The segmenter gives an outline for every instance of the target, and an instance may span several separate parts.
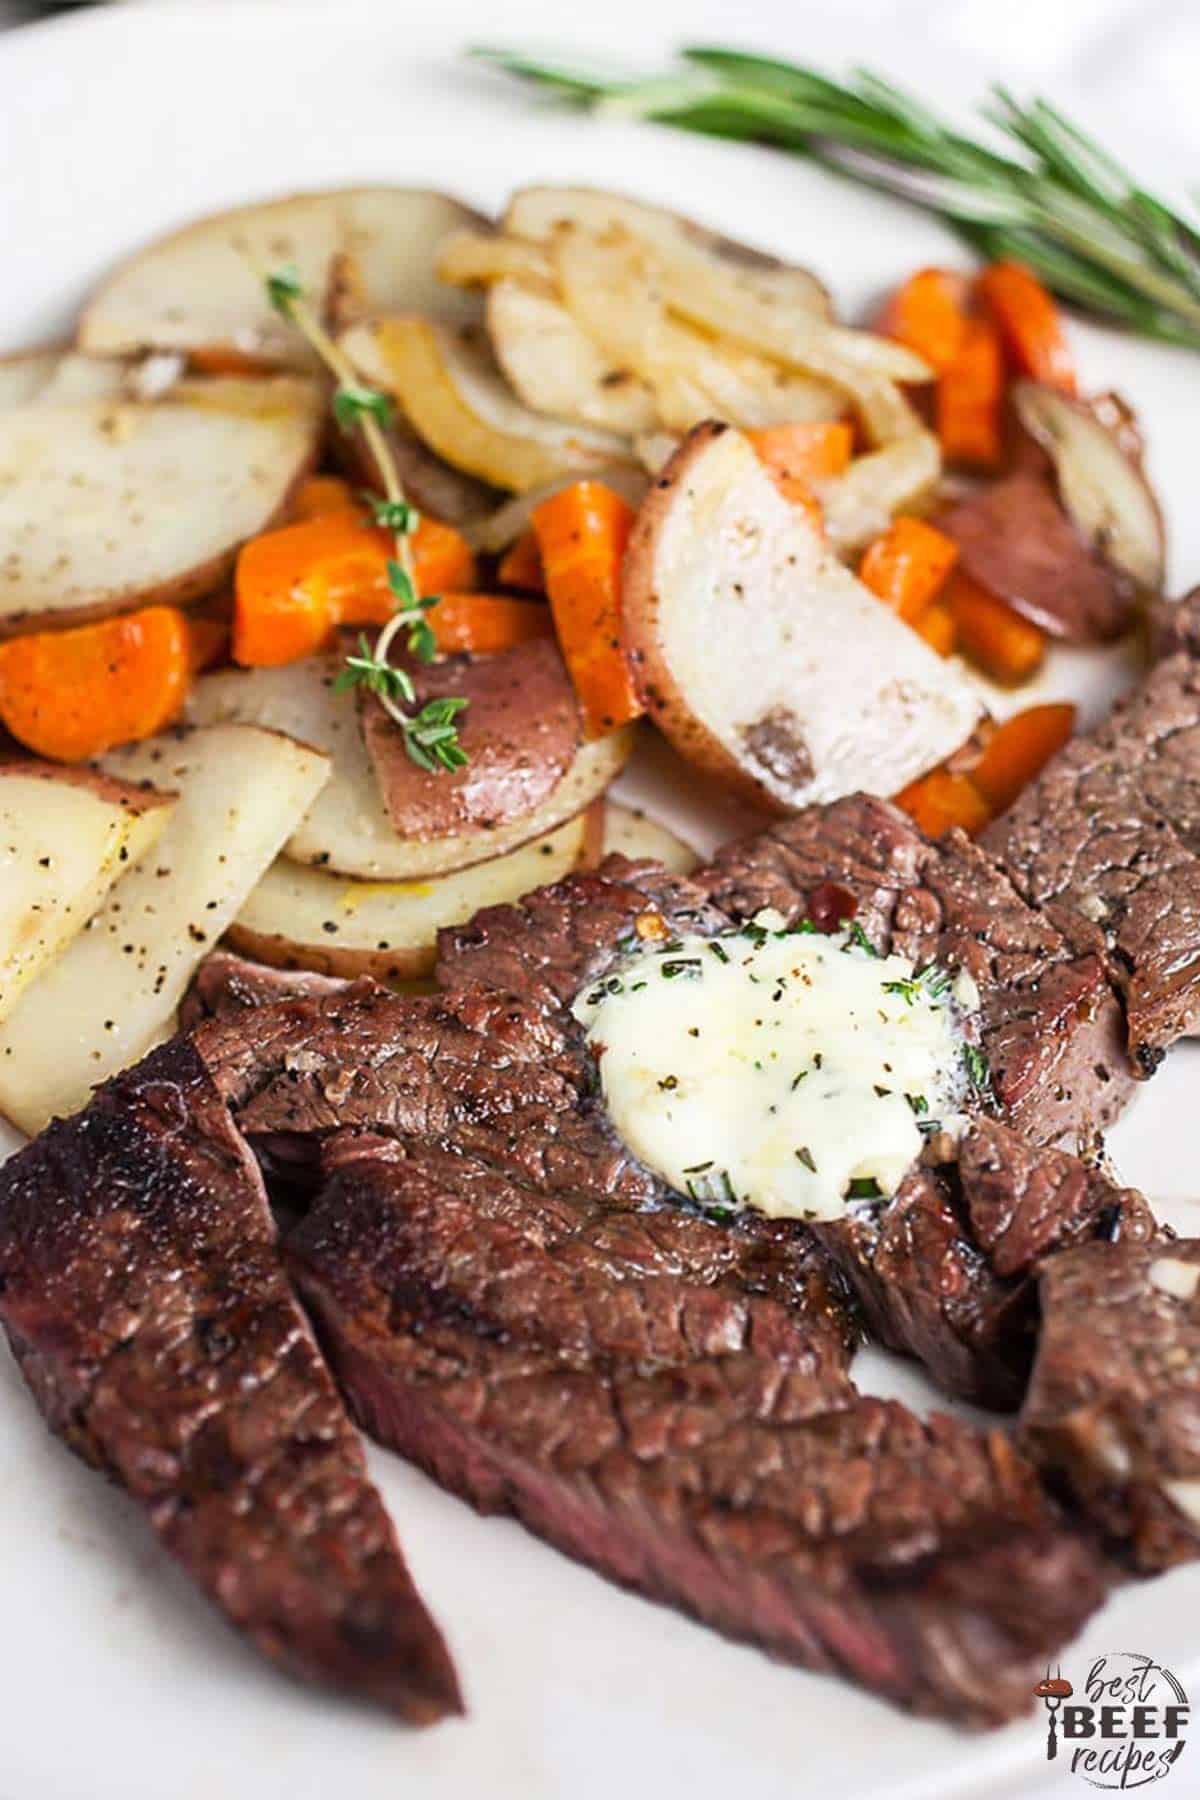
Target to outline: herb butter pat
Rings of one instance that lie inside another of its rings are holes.
[[[893,1193],[932,1130],[957,1132],[969,1080],[969,1048],[960,1028],[971,998],[945,969],[917,969],[902,955],[878,956],[857,927],[824,936],[806,922],[785,929],[782,917],[768,910],[743,929],[711,938],[694,937],[641,948],[580,994],[572,1007],[598,1060],[603,1093],[614,1128],[643,1163],[708,1210],[749,1206],[771,1216],[827,1219],[841,1215],[849,1198]]]

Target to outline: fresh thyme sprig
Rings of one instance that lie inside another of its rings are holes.
[[[427,615],[439,602],[437,595],[419,596],[411,543],[420,515],[405,497],[386,432],[391,416],[391,402],[385,394],[360,382],[354,369],[309,303],[296,269],[284,266],[265,275],[264,284],[271,306],[298,329],[337,382],[332,401],[333,417],[342,432],[360,431],[384,488],[384,495],[363,495],[376,525],[392,533],[396,553],[387,561],[387,580],[396,608],[372,647],[361,633],[359,656],[349,656],[333,687],[336,693],[360,687],[373,694],[401,730],[407,755],[420,767],[432,772],[459,768],[469,760],[459,741],[457,719],[469,703],[463,698],[432,699],[415,713],[416,693],[410,674],[389,662],[389,652],[399,632],[406,631],[407,652],[421,663],[432,663],[436,654],[436,639]]]
[[[1200,349],[1200,226],[1146,190],[1079,127],[1044,100],[1021,105],[1005,87],[994,87],[980,113],[996,134],[994,145],[959,132],[906,92],[864,70],[842,83],[797,64],[718,48],[700,47],[682,51],[683,67],[662,77],[623,81],[502,49],[478,49],[472,54],[543,87],[565,103],[632,118],[652,119],[706,135],[770,144],[802,154],[938,215],[985,257],[1021,259],[1057,294],[1112,321],[1159,340]]]

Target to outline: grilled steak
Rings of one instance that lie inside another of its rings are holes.
[[[290,1260],[354,1409],[368,1429],[483,1510],[510,1512],[556,1545],[621,1582],[807,1667],[838,1671],[912,1709],[987,1725],[1024,1710],[1039,1668],[1101,1599],[1102,1583],[1091,1550],[1062,1531],[1029,1469],[999,1434],[982,1435],[941,1417],[923,1424],[899,1404],[860,1397],[804,1321],[769,1300],[705,1281],[706,1260],[664,1251],[664,1213],[605,1220],[587,1196],[556,1206],[480,1162],[432,1147],[345,1135],[325,1147],[331,1180],[287,1245]]]
[[[1159,1243],[1094,1244],[1053,1258],[1041,1272],[1042,1332],[1031,1385],[1021,1417],[1020,1436],[1027,1451],[1064,1486],[1110,1540],[1126,1550],[1137,1568],[1149,1573],[1197,1556],[1200,1546],[1200,1240]]]
[[[337,993],[347,984],[343,980],[309,971],[286,971],[253,961],[224,950],[217,950],[209,955],[200,966],[180,1008],[179,1021],[181,1029],[187,1030],[211,1016],[226,1016],[293,997]]]
[[[845,1219],[813,1227],[859,1297],[871,1333],[889,1347],[920,1360],[936,1383],[952,1394],[1001,1410],[1015,1409],[1024,1394],[1034,1351],[1037,1316],[1033,1269],[1040,1258],[1092,1236],[1146,1242],[1157,1230],[1150,1209],[1137,1191],[1120,1189],[1075,1157],[1051,1148],[1036,1149],[997,1121],[982,1119],[971,1125],[951,1163],[914,1169],[890,1199],[853,1205]]]
[[[0,1309],[15,1355],[47,1419],[77,1452],[119,1481],[147,1511],[162,1541],[239,1630],[291,1674],[373,1699],[418,1724],[461,1709],[456,1676],[441,1638],[412,1584],[381,1501],[367,1478],[362,1451],[280,1265],[275,1230],[258,1173],[190,1043],[178,1039],[102,1090],[79,1118],[52,1126],[4,1168],[0,1181]]]
[[[1124,1001],[1130,1057],[1141,1074],[1151,1074],[1169,1045],[1200,1021],[1200,667],[1183,653],[1162,662],[1098,730],[1072,740],[983,838],[984,848],[1001,864],[1024,899],[1044,912],[1080,956],[1101,956]]]
[[[879,950],[965,970],[978,991],[977,1026],[996,1098],[1010,1122],[1038,1142],[1110,1123],[1125,1102],[1131,1083],[1121,1045],[1121,1017],[1096,952],[1075,955],[1055,925],[1029,907],[986,855],[957,831],[931,845],[908,818],[884,801],[858,794],[825,807],[813,807],[757,836],[728,846],[692,878],[727,916],[743,921],[765,906],[778,909],[789,921],[819,909],[831,885],[845,896],[841,904]]]

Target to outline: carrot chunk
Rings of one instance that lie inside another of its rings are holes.
[[[978,279],[978,292],[999,331],[1004,346],[1014,366],[1021,373],[1073,396],[1077,386],[1074,360],[1063,329],[1061,313],[1053,297],[1028,268],[1019,262],[1003,261],[990,265]]]
[[[787,482],[798,481],[806,485],[840,475],[848,467],[853,451],[853,428],[847,421],[798,422],[747,431],[746,436],[760,459],[785,491]]]
[[[332,515],[349,514],[359,517],[364,516],[364,508],[349,483],[340,477],[324,475],[310,477],[301,483],[295,494],[291,509],[292,520],[296,522]]]
[[[1002,406],[1004,386],[1004,368],[1000,339],[995,327],[985,320],[968,319],[957,353],[938,377],[935,405],[937,431],[946,461],[991,469],[999,463],[1002,451]]]
[[[544,592],[544,576],[536,532],[531,528],[523,532],[506,551],[498,566],[498,578],[503,585],[539,593]]]
[[[960,349],[967,321],[968,285],[966,276],[954,271],[931,267],[918,270],[890,296],[877,316],[875,328],[880,334],[893,338],[923,358],[939,374],[952,364]]]
[[[276,666],[310,655],[328,646],[338,626],[384,624],[397,604],[388,581],[388,563],[396,554],[391,534],[365,525],[359,518],[342,513],[319,516],[260,536],[242,547],[236,569],[233,656],[243,666]],[[476,577],[475,559],[463,536],[449,525],[422,517],[411,543],[417,587],[421,594],[439,594],[471,587]]]
[[[1051,758],[1070,738],[1075,727],[1076,707],[1069,703],[1048,703],[1027,708],[1011,717],[996,728],[971,772],[971,780],[987,801],[994,816],[1006,811]]]
[[[950,656],[956,645],[956,630],[953,612],[945,600],[939,599],[932,602],[914,623],[913,629],[942,657]]]
[[[867,547],[860,564],[859,578],[879,598],[910,625],[918,621],[941,590],[958,557],[958,547],[954,540],[916,517],[901,515]]]
[[[555,629],[578,698],[587,736],[600,737],[644,712],[623,642],[621,612],[621,565],[633,520],[633,511],[623,499],[601,483],[583,480],[559,491],[536,507],[533,517]]]
[[[0,645],[0,718],[13,737],[40,755],[56,761],[79,763],[114,746],[152,736],[175,720],[186,698],[191,672],[191,640],[185,616],[175,608],[157,606],[95,624],[58,632],[31,634]]]
[[[959,647],[989,675],[1001,683],[1016,684],[1027,679],[1037,670],[1044,658],[1046,642],[1044,633],[959,569],[953,577],[948,594]]]
[[[919,778],[896,795],[894,803],[910,816],[927,837],[936,838],[956,825],[972,836],[978,833],[990,820],[991,812],[987,802],[968,776],[938,768]]]
[[[426,616],[433,632],[437,650],[443,653],[462,652],[494,654],[535,639],[554,636],[554,624],[550,609],[542,602],[499,595],[468,593],[447,593]]]

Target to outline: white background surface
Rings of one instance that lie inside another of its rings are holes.
[[[471,1719],[419,1736],[285,1685],[233,1640],[159,1553],[133,1510],[47,1438],[5,1355],[0,1357],[0,1612],[0,1685],[5,1707],[0,1800],[304,1800],[343,1791],[359,1800],[452,1800],[471,1792],[515,1800],[686,1793],[690,1800],[837,1794],[847,1800],[973,1800],[1082,1792],[1059,1764],[1048,1771],[1037,1720],[974,1740],[899,1715],[843,1685],[784,1669],[612,1588],[503,1522],[480,1520],[390,1457],[372,1456],[413,1565],[460,1661]],[[428,180],[490,207],[519,182],[576,178],[639,190],[816,267],[851,313],[918,262],[957,254],[935,227],[784,158],[657,132],[565,119],[451,61],[456,45],[478,37],[561,39],[562,10],[515,0],[498,9],[449,0],[421,12],[367,2],[167,5],[89,13],[0,40],[0,169],[4,170],[5,279],[0,284],[0,350],[65,327],[94,276],[138,241],[199,211],[264,192],[357,179]],[[674,40],[731,37],[838,67],[859,58],[961,103],[1006,63],[1072,102],[1078,74],[1085,113],[1164,185],[1187,173],[1187,160],[1137,127],[1165,123],[1150,86],[1126,92],[1122,70],[1160,70],[1164,93],[1186,94],[1191,15],[1181,7],[1141,9],[1162,28],[1141,38],[1125,5],[845,3],[836,24],[784,4],[728,5],[662,0],[654,7],[610,0],[586,21],[589,35],[649,64]],[[1200,531],[1191,422],[1200,393],[1200,362],[1078,328],[1075,334],[1089,385],[1121,385],[1141,408],[1171,524],[1176,586],[1200,578]],[[1200,1050],[1184,1048],[1112,1135],[1120,1166],[1186,1227],[1200,1216],[1187,1192],[1200,1190],[1191,1120]],[[1200,1569],[1117,1594],[1063,1664],[1077,1684],[1091,1654],[1139,1648],[1170,1664],[1200,1696]],[[643,791],[708,840],[726,821],[667,758],[642,770]],[[1114,671],[1086,658],[1052,664],[1045,691],[1079,690],[1095,706]],[[918,1379],[874,1356],[859,1363],[865,1380],[928,1401]],[[1184,1754],[1166,1798],[1200,1791],[1200,1742]]]

